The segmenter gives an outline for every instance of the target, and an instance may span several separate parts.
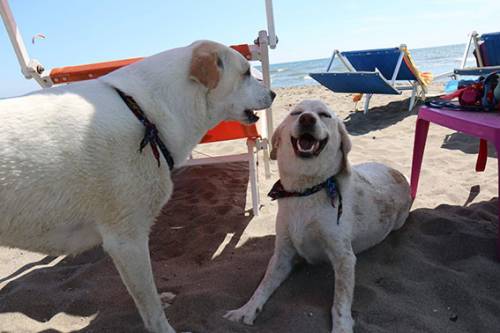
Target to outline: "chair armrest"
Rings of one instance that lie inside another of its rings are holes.
[[[496,71],[500,71],[500,66],[488,66],[484,67],[470,68],[456,69],[454,70],[454,74],[459,75],[472,75],[470,76],[486,75]]]

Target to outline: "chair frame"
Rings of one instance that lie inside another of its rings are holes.
[[[412,90],[408,111],[412,111],[414,107],[417,98],[425,99],[426,89],[418,83],[418,80],[412,81],[408,80],[409,84],[408,86],[402,86],[400,85],[396,86],[396,81],[407,81],[405,80],[396,80],[402,65],[405,54],[403,50],[407,46],[403,43],[400,47],[400,54],[394,71],[390,80],[387,80],[376,68],[375,70],[388,84],[400,93],[406,90]],[[340,61],[346,68],[350,72],[354,72],[359,73],[350,62],[347,57],[344,56],[341,51],[335,48],[326,69],[326,73],[330,72],[335,57],[338,57]],[[369,108],[369,104],[371,99],[374,94],[367,93],[365,97],[364,106],[364,113],[367,114]],[[421,91],[418,95],[417,92],[419,86],[421,86]]]
[[[475,76],[486,75],[491,73],[495,71],[500,71],[500,66],[484,66],[484,61],[480,52],[478,52],[477,61],[478,59],[479,66],[473,67],[467,67],[467,61],[472,45],[474,45],[475,50],[480,50],[479,45],[480,40],[481,42],[481,35],[476,31],[472,31],[468,39],[462,58],[460,68],[454,69],[453,74],[455,77],[460,75],[465,76]]]
[[[142,59],[141,57],[95,64],[57,68],[47,72],[44,67],[38,60],[30,58],[19,30],[7,0],[0,0],[0,13],[23,74],[26,79],[33,79],[43,88],[48,88],[55,85],[96,78],[106,74],[116,69]],[[247,137],[247,153],[193,159],[189,159],[185,165],[200,165],[236,162],[247,162],[249,166],[249,176],[252,199],[252,210],[255,217],[259,214],[260,200],[258,188],[258,153],[262,150],[266,178],[270,178],[270,162],[268,150],[269,144],[269,137],[273,130],[272,108],[265,110],[264,119],[258,122],[260,128],[258,132],[264,136],[252,137]],[[242,44],[233,47],[250,61],[257,61],[261,63],[264,86],[271,87],[269,53],[269,48],[274,49],[278,40],[275,33],[272,0],[265,0],[268,31],[264,30],[259,31],[257,39],[251,44]]]

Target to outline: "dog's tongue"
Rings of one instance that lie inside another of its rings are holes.
[[[313,146],[316,140],[312,137],[308,135],[305,135],[299,138],[299,144],[302,149],[307,150],[311,149]]]

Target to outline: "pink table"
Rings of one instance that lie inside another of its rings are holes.
[[[483,139],[482,152],[482,156],[478,160],[478,164],[475,169],[481,170],[481,160],[485,161],[484,150],[485,149],[484,140],[489,141],[495,145],[497,152],[497,160],[500,153],[500,113],[472,112],[451,110],[447,109],[438,109],[426,106],[422,106],[419,111],[418,116],[415,133],[411,178],[411,194],[414,199],[417,192],[419,178],[425,145],[430,122],[473,136]],[[499,217],[498,233],[497,242],[497,257],[500,261],[500,215]],[[500,160],[498,160],[499,179],[499,199],[500,197]],[[499,215],[500,213],[500,200],[499,202]],[[483,170],[485,165],[482,165]]]

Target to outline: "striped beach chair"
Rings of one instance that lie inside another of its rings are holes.
[[[341,52],[335,49],[325,72],[319,73],[310,73],[309,75],[321,84],[334,92],[343,93],[360,93],[365,94],[364,112],[367,113],[371,97],[375,94],[386,94],[399,95],[405,90],[411,90],[412,94],[410,99],[409,110],[413,109],[417,97],[425,98],[426,86],[430,83],[431,77],[429,73],[422,73],[416,67],[407,49],[406,44],[399,47],[369,50]],[[335,57],[338,57],[340,61],[346,68],[348,72],[330,72]]]

